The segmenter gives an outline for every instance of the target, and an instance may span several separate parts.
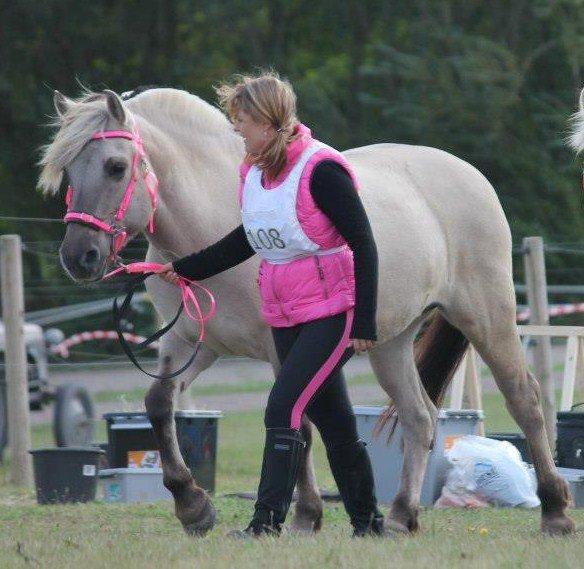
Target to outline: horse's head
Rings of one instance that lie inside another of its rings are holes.
[[[157,181],[145,154],[134,119],[118,95],[106,89],[103,93],[87,93],[76,101],[69,99],[55,91],[54,102],[58,117],[54,125],[58,127],[54,140],[44,148],[41,164],[43,168],[38,185],[46,193],[56,193],[61,185],[64,172],[69,185],[66,198],[68,209],[65,219],[67,227],[60,251],[62,265],[75,281],[92,281],[100,279],[104,275],[108,263],[131,238],[148,226],[151,231],[156,203]]]

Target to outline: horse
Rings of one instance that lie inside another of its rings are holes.
[[[385,523],[394,531],[408,533],[417,531],[421,488],[441,398],[470,341],[490,368],[511,414],[526,435],[536,471],[542,508],[541,531],[552,535],[574,532],[574,523],[567,514],[568,491],[553,462],[545,431],[538,385],[527,367],[516,325],[516,305],[512,275],[512,241],[508,223],[493,187],[477,169],[459,158],[435,148],[402,144],[381,143],[344,151],[361,184],[360,195],[369,217],[379,254],[378,342],[368,355],[377,380],[393,402],[403,429],[404,462],[399,489]],[[244,155],[244,146],[221,111],[194,95],[177,89],[155,88],[124,101],[113,91],[94,93],[86,90],[75,100],[55,92],[55,137],[42,148],[38,188],[46,194],[57,194],[65,173],[74,191],[70,207],[100,220],[112,220],[133,174],[136,178],[134,193],[121,222],[126,241],[143,232],[149,243],[146,261],[165,263],[212,244],[242,222],[237,202],[238,166]],[[216,514],[210,498],[196,483],[180,455],[173,417],[177,396],[221,355],[245,356],[269,362],[277,375],[280,366],[268,326],[260,320],[256,278],[258,256],[204,281],[217,298],[217,315],[206,324],[206,339],[190,368],[176,378],[153,381],[144,401],[161,454],[164,484],[174,496],[176,514],[187,534],[203,535],[213,527]],[[73,280],[83,282],[100,280],[106,271],[117,235],[86,223],[68,223],[60,248],[61,263]],[[321,528],[323,506],[318,491],[310,451],[311,425],[303,420],[302,430],[308,444],[298,481],[298,498],[292,528],[314,532]],[[159,373],[168,372],[188,359],[198,336],[198,326],[182,316],[160,344]],[[144,169],[154,171],[159,182],[156,204],[144,180],[131,171],[136,144],[122,138],[91,137],[102,131],[139,132],[144,151]],[[170,321],[180,300],[178,288],[154,276],[145,285],[162,320]],[[153,232],[147,230],[152,217],[156,225]],[[421,340],[415,341],[423,325]]]

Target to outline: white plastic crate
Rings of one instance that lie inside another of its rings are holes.
[[[112,503],[141,502],[164,500],[172,500],[172,494],[163,485],[162,468],[116,468],[114,469],[104,469],[99,472],[100,484],[102,488],[104,501]]]

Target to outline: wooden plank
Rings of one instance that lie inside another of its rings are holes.
[[[465,383],[468,352],[468,349],[458,368],[452,381],[450,403],[450,409],[457,410],[462,410]]]
[[[584,339],[579,337],[578,359],[576,369],[576,378],[575,391],[582,391],[584,388]]]
[[[561,337],[580,336],[584,336],[584,327],[578,326],[556,326],[534,325],[517,325],[518,333],[522,336],[540,336]]]
[[[537,325],[549,326],[549,313],[548,308],[544,245],[542,238],[536,236],[523,238],[523,256],[527,289],[527,295],[530,312],[530,324]],[[552,370],[552,362],[551,341],[547,334],[533,341],[534,365],[535,373],[541,389],[541,401],[545,422],[547,437],[551,452],[555,454],[556,434],[555,380]]]

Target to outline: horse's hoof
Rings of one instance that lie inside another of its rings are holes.
[[[559,536],[568,535],[575,532],[575,525],[572,519],[566,515],[562,514],[551,517],[542,517],[541,528],[542,533],[552,536]]]
[[[419,507],[410,505],[404,496],[397,496],[393,503],[388,517],[386,521],[386,527],[396,532],[404,534],[412,534],[419,531]]]
[[[385,528],[388,533],[397,534],[410,534],[414,532],[409,529],[406,525],[395,519],[388,517],[385,521]]]
[[[216,519],[216,511],[212,502],[205,492],[197,493],[194,504],[189,507],[177,507],[177,516],[182,525],[184,530],[189,536],[198,537],[202,537],[214,527]]]
[[[288,529],[288,533],[300,535],[305,534],[307,535],[317,533],[322,527],[322,515],[319,519],[314,519],[295,517],[292,523]]]
[[[211,501],[209,500],[203,510],[199,515],[198,519],[191,521],[181,520],[184,531],[190,536],[197,537],[201,537],[205,535],[214,527],[216,519],[216,511]]]
[[[318,508],[313,508],[299,507],[297,503],[293,520],[288,532],[298,534],[308,534],[317,533],[322,527],[323,514],[322,505]]]

